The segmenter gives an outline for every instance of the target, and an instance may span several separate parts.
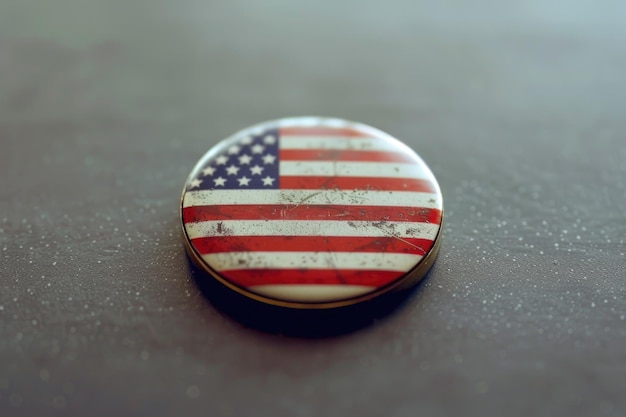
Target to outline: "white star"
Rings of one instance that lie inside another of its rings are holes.
[[[246,145],[250,145],[252,142],[252,138],[249,136],[247,136],[240,140],[241,144]]]
[[[230,165],[230,166],[226,168],[227,174],[230,175],[237,175],[238,172],[240,168],[234,165]]]
[[[264,164],[273,164],[276,158],[274,155],[268,154],[263,156],[263,160]]]
[[[217,165],[225,165],[228,161],[228,157],[223,155],[220,155],[220,156],[216,158],[216,161]]]
[[[206,176],[213,175],[215,171],[215,168],[213,167],[208,167],[202,170],[204,176]]]
[[[275,179],[269,176],[266,177],[262,179],[264,187],[265,186],[272,186]]]
[[[257,144],[253,146],[252,147],[251,149],[253,154],[260,154],[264,151],[265,147],[263,145]]]
[[[197,179],[193,179],[190,183],[190,189],[193,188],[199,188],[203,180]]]
[[[272,145],[276,143],[276,138],[272,135],[268,135],[264,137],[263,142],[264,144],[268,145]]]
[[[239,178],[238,177],[239,186],[248,186],[251,179],[248,178],[244,176],[245,177]]]
[[[256,165],[252,167],[251,166],[250,170],[253,175],[258,174],[256,175],[261,175],[262,172],[264,168],[258,165]]]
[[[214,182],[216,187],[219,186],[224,186],[226,182],[226,179],[220,176],[220,177],[213,179]]]
[[[249,155],[244,154],[238,158],[241,165],[245,165],[249,164],[252,159]]]
[[[241,147],[237,145],[233,145],[228,149],[228,153],[232,155],[233,154],[238,154],[241,149]]]

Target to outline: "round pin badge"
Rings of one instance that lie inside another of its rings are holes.
[[[230,289],[257,301],[277,306],[310,309],[339,307],[359,303],[392,291],[407,288],[417,283],[431,267],[439,249],[443,216],[442,194],[433,173],[413,150],[394,137],[370,126],[339,119],[311,117],[299,117],[266,122],[243,130],[218,143],[203,156],[192,171],[184,187],[181,204],[182,227],[189,256],[203,270]]]

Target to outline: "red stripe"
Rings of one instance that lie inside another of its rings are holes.
[[[187,207],[183,209],[183,219],[185,223],[204,221],[227,220],[256,220],[260,219],[275,220],[314,220],[393,221],[422,222],[436,224],[441,224],[441,211],[437,209],[408,207],[366,206],[309,205],[304,204],[299,206],[277,205],[215,205]]]
[[[403,273],[396,271],[343,270],[334,270],[306,269],[255,269],[223,271],[219,273],[232,282],[244,287],[259,285],[298,284],[342,285],[341,284],[381,287],[390,283],[401,277]]]
[[[282,149],[280,152],[280,160],[315,161],[360,161],[383,162],[419,163],[415,157],[409,154],[398,152],[390,152],[362,150],[321,149],[304,150],[296,149]]]
[[[367,190],[390,191],[406,191],[436,193],[436,188],[432,182],[426,179],[404,178],[355,177],[328,177],[306,176],[282,176],[280,179],[280,189],[301,189],[318,190],[327,189],[350,190]]]
[[[337,128],[318,126],[313,127],[286,127],[280,128],[279,132],[280,136],[333,136],[356,137],[372,137],[372,135],[361,131],[347,128]]]
[[[212,253],[255,251],[282,252],[280,251],[307,252],[366,252],[389,253],[400,253],[424,255],[433,247],[433,240],[414,238],[374,237],[344,237],[312,236],[220,236],[218,237],[207,237],[192,239],[191,242],[194,248],[202,255]]]

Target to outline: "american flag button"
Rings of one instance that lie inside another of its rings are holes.
[[[407,288],[417,283],[431,267],[439,250],[443,213],[442,194],[433,173],[412,149],[388,134],[363,124],[333,118],[299,117],[266,122],[243,130],[220,142],[207,152],[193,169],[184,187],[181,204],[182,227],[189,256],[201,269],[230,289],[251,299],[277,306],[310,309],[341,307],[372,299],[386,293]]]

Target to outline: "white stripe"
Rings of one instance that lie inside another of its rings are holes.
[[[422,259],[421,255],[398,253],[343,252],[226,252],[201,255],[203,259],[216,271],[222,271],[246,269],[301,269],[305,268],[339,270],[337,269],[360,270],[376,270],[405,272],[411,269]]]
[[[202,190],[200,191],[189,191],[185,193],[183,207],[210,205],[241,205],[245,204],[258,205],[275,205],[298,206],[302,204],[311,205],[337,205],[360,206],[405,206],[419,208],[443,208],[438,194],[417,192],[357,190],[348,192],[337,190]]]
[[[390,140],[385,140],[380,138],[360,137],[328,136],[287,136],[281,135],[280,140],[280,149],[287,149],[308,150],[319,149],[344,150],[390,151],[397,152],[400,150],[398,142]]]
[[[369,286],[349,285],[340,284],[336,285],[284,284],[274,284],[270,285],[260,285],[247,287],[247,289],[261,295],[282,300],[288,300],[294,302],[328,302],[347,299],[363,295],[376,290],[376,287]]]
[[[409,238],[420,238],[434,240],[440,227],[436,224],[416,222],[396,222],[346,221],[316,221],[284,220],[242,220],[204,221],[184,224],[190,239],[204,237],[227,236],[333,236],[356,237],[386,237]]]
[[[391,163],[373,162],[350,162],[316,161],[309,162],[301,161],[286,161],[280,163],[280,176],[313,176],[336,177],[365,177],[388,178],[415,178],[430,179],[430,173],[424,171],[420,165],[416,164]]]

